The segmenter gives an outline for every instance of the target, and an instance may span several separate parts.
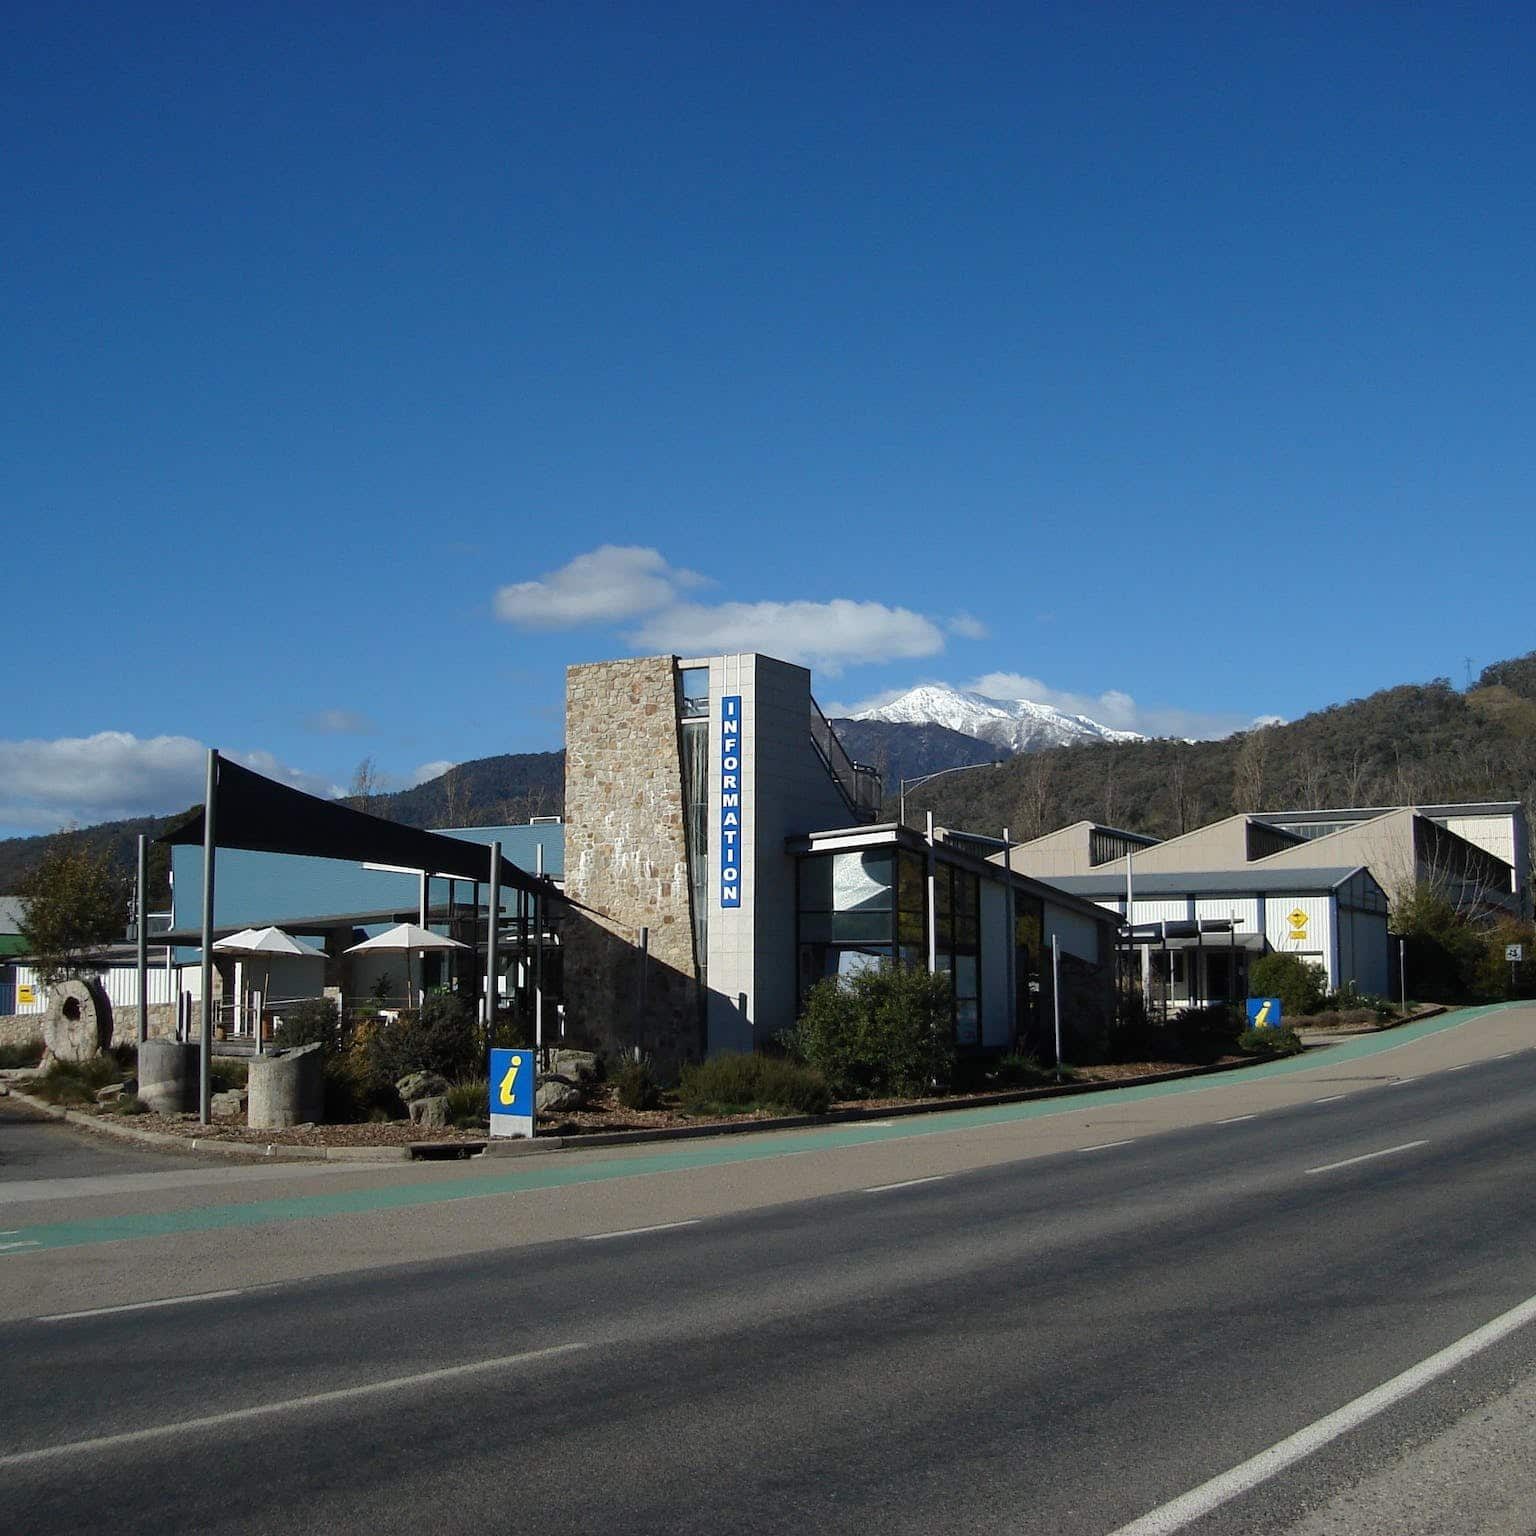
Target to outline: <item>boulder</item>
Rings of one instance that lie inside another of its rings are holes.
[[[450,1085],[439,1074],[423,1071],[408,1074],[397,1081],[396,1088],[402,1101],[409,1105],[414,1101],[444,1096],[448,1093]]]
[[[103,1104],[114,1102],[123,1096],[126,1085],[122,1082],[106,1085],[96,1091],[95,1098],[96,1102]]]
[[[547,1077],[538,1084],[535,1101],[536,1111],[553,1113],[578,1108],[583,1100],[583,1091],[579,1085],[561,1078]]]
[[[599,1058],[595,1052],[566,1049],[556,1049],[551,1054],[550,1076],[563,1078],[583,1083],[596,1079],[600,1073]]]
[[[448,1098],[444,1095],[435,1095],[409,1100],[408,1107],[411,1124],[427,1128],[446,1128],[448,1124]]]
[[[215,1116],[236,1116],[245,1114],[248,1096],[246,1090],[236,1089],[213,1094],[210,1101],[211,1113]]]

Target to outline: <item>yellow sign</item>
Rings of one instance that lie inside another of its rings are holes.
[[[514,1084],[522,1063],[522,1057],[514,1055],[511,1059],[510,1065],[499,1086],[498,1095],[500,1104],[504,1106],[511,1106],[515,1103]]]
[[[1289,937],[1292,942],[1304,942],[1307,936],[1308,912],[1298,907],[1287,914],[1287,921],[1290,928]]]
[[[35,1005],[37,1001],[36,990],[31,984],[18,984],[16,990],[16,1006]]]

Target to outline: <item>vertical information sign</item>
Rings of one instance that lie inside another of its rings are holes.
[[[738,908],[741,903],[741,695],[724,695],[721,700],[721,807],[719,832],[720,904],[721,908]]]
[[[511,1049],[495,1048],[489,1052],[489,1104],[490,1136],[495,1137],[534,1137],[536,1076],[535,1055],[532,1049]]]

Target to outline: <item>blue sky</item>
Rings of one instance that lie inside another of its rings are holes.
[[[361,758],[402,784],[436,763],[560,745],[564,665],[637,651],[760,648],[810,661],[823,702],[845,707],[921,681],[1009,683],[1138,728],[1217,733],[1531,650],[1536,94],[1529,86],[1536,13],[1519,5],[1020,5],[46,6],[9,7],[0,52],[0,109],[10,205],[0,299],[0,485],[9,533],[2,639],[10,684],[0,743],[0,834],[177,807],[197,798],[206,744],[312,787],[345,787]]]

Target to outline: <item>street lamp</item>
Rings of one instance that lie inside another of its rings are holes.
[[[985,767],[997,768],[1003,766],[1004,760],[999,759],[988,762],[964,764],[938,770],[922,775],[909,778],[904,777],[899,780],[899,802],[898,825],[905,825],[905,795],[909,787],[915,787],[945,775],[976,768]]]

